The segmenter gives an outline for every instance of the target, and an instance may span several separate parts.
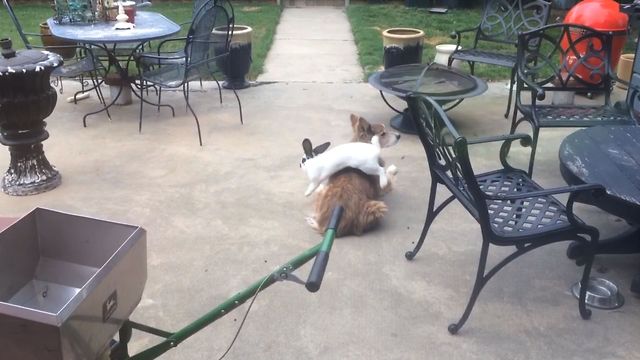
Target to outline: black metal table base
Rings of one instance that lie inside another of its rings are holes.
[[[598,246],[594,253],[598,254],[633,254],[640,253],[640,226],[635,226],[620,234],[610,238],[602,239],[598,242]],[[586,251],[583,244],[576,242],[572,242],[567,249],[567,257],[578,262],[580,262]],[[632,279],[630,291],[640,296],[640,272]]]
[[[417,134],[414,123],[411,117],[411,115],[408,109],[404,109],[403,112],[391,118],[390,123],[391,127],[401,132],[406,134],[410,134],[414,135]]]

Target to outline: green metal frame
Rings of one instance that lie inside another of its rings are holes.
[[[315,257],[320,252],[328,253],[335,237],[336,224],[325,231],[323,241],[301,253],[269,274],[263,277],[245,289],[223,302],[213,309],[190,324],[175,332],[170,332],[128,320],[123,325],[119,334],[119,342],[112,346],[110,356],[112,360],[140,360],[155,359],[176,346],[207,326],[226,315],[260,292],[278,281],[287,279],[289,274]],[[132,356],[128,355],[127,345],[131,337],[132,329],[134,329],[164,338],[162,342]]]

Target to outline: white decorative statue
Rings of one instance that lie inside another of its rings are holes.
[[[126,14],[124,10],[124,7],[122,2],[118,2],[118,14],[116,17],[116,24],[114,25],[114,29],[119,30],[129,30],[134,28],[135,26],[136,25],[128,22],[129,18]]]

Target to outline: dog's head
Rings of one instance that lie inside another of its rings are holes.
[[[370,143],[373,136],[379,136],[380,140],[380,147],[389,147],[394,145],[400,140],[400,134],[392,131],[386,131],[385,124],[372,124],[362,117],[352,114],[351,115],[351,123],[353,131],[353,135],[352,142],[359,142]]]

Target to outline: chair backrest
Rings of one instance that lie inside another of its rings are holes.
[[[195,15],[187,34],[187,39],[185,43],[186,65],[185,77],[189,78],[195,76],[199,77],[204,76],[209,72],[209,60],[212,47],[213,49],[212,31],[216,26],[229,26],[229,17],[226,10],[222,7],[216,4],[217,0],[207,0],[201,6]],[[227,38],[230,42],[230,34]]]
[[[470,162],[466,139],[459,134],[446,115],[442,107],[431,98],[419,95],[411,94],[407,98],[407,103],[416,127],[417,132],[426,154],[432,180],[444,184],[472,215],[486,229],[490,229],[486,200],[477,182]]]
[[[518,33],[528,31],[542,27],[547,24],[551,8],[551,3],[543,0],[485,0],[484,12],[481,21],[476,38],[476,44],[478,40],[514,44],[516,44]]]
[[[26,49],[32,49],[32,47],[25,34],[20,23],[15,14],[11,5],[8,0],[3,0],[3,3],[16,29],[24,44]]]
[[[611,56],[612,40],[612,32],[601,32],[585,26],[572,24],[553,24],[528,32],[519,34],[517,60],[518,90],[531,90],[526,81],[548,91],[562,91],[600,93],[605,94],[605,102],[609,102],[612,83]]]
[[[626,99],[626,105],[629,110],[630,114],[634,119],[638,123],[640,123],[640,48],[636,45],[636,50],[634,59],[633,64],[631,76],[629,83],[628,88]],[[640,42],[639,38],[636,43]]]

